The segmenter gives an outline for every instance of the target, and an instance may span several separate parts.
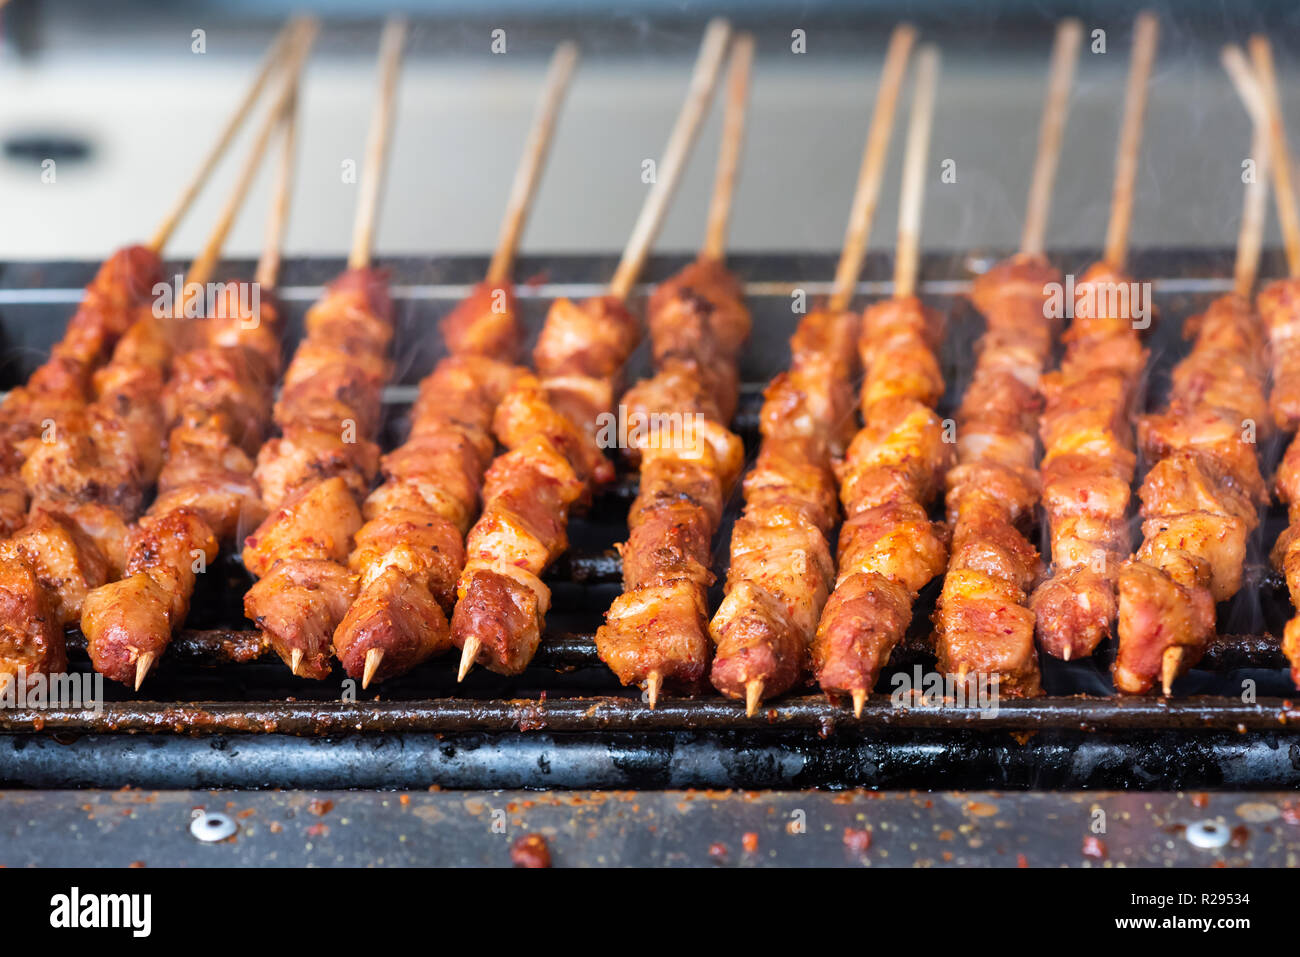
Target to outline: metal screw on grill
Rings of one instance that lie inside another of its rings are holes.
[[[192,817],[190,829],[193,836],[200,841],[210,843],[222,841],[234,835],[238,829],[237,823],[227,815],[217,812],[208,812],[203,809],[195,809],[192,813]]]
[[[1204,820],[1190,824],[1186,827],[1185,836],[1189,843],[1198,848],[1205,849],[1216,849],[1224,846],[1230,841],[1230,830],[1220,822],[1212,820]]]

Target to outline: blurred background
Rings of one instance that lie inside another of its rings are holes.
[[[1054,23],[1067,13],[1081,17],[1085,30],[1050,233],[1056,248],[1100,245],[1135,4],[952,0],[948,2],[611,2],[607,0],[410,0],[406,2],[250,0],[11,0],[0,15],[0,259],[98,259],[126,239],[145,239],[240,96],[283,18],[298,10],[314,10],[325,22],[305,79],[296,193],[287,244],[290,255],[337,255],[346,250],[357,186],[343,183],[342,164],[362,153],[374,86],[373,66],[382,15],[403,11],[413,23],[377,246],[380,255],[478,253],[490,250],[548,57],[558,40],[573,37],[583,53],[524,243],[524,253],[611,252],[622,246],[647,187],[639,180],[642,160],[658,156],[681,100],[705,20],[722,13],[758,37],[751,120],[731,236],[736,251],[830,251],[839,248],[889,29],[906,18],[944,50],[923,240],[929,250],[1012,249],[1018,239]],[[1291,130],[1300,127],[1300,4],[1187,1],[1152,3],[1162,25],[1134,218],[1134,246],[1231,246],[1235,237],[1250,126],[1217,59],[1220,45],[1266,28],[1273,38]],[[657,248],[668,252],[694,249],[702,232],[719,122],[716,103]],[[194,252],[208,229],[237,164],[229,160],[170,246],[177,256]],[[268,174],[247,206],[227,248],[231,256],[254,255],[260,243]],[[872,246],[892,246],[901,119]],[[492,31],[505,30],[506,53],[492,53]],[[943,161],[955,163],[956,182],[940,183]],[[55,182],[42,182],[45,159],[55,159]],[[1104,31],[1105,53],[1092,51],[1096,30]],[[803,31],[807,50],[793,51],[794,31]]]

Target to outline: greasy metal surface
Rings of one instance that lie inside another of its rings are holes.
[[[829,741],[812,732],[757,733],[750,731],[619,733],[482,732],[432,733],[397,732],[332,736],[254,735],[163,736],[130,734],[0,736],[0,787],[299,788],[485,788],[572,789],[755,788],[784,790],[813,788],[936,789],[1300,789],[1300,749],[1293,734],[1228,732],[1176,735],[1166,731],[997,733],[961,731],[923,732],[877,729],[867,733],[841,733]]]
[[[1041,793],[751,793],[735,791],[591,792],[245,792],[125,791],[0,792],[0,866],[73,866],[511,866],[510,846],[526,832],[544,836],[554,867],[598,866],[1109,867],[1296,866],[1300,861],[1300,806],[1294,793],[1205,794]],[[197,840],[189,830],[195,812],[223,813],[239,825],[235,836],[213,844]],[[1228,831],[1228,840],[1220,847],[1199,848],[1186,835],[1208,821]]]
[[[1052,729],[1093,731],[1150,730],[1300,732],[1300,705],[1284,699],[1263,699],[1251,704],[1220,698],[1191,698],[1174,701],[1140,697],[1111,700],[1082,697],[1004,701],[995,709],[956,706],[950,698],[945,704],[898,706],[889,697],[876,695],[867,704],[859,720],[847,706],[829,704],[822,696],[785,698],[747,718],[743,703],[721,698],[665,699],[652,711],[637,698],[580,698],[493,700],[453,698],[418,701],[353,701],[269,702],[251,709],[247,703],[109,703],[97,714],[90,709],[0,710],[0,732],[61,731],[215,733],[317,735],[404,731],[452,732],[461,731],[641,732],[683,730],[802,730],[828,737],[837,730],[892,728],[911,730],[1038,731]]]

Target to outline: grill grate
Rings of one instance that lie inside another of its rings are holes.
[[[890,698],[894,674],[934,671],[928,633],[937,582],[921,594],[909,637],[899,646],[861,720],[811,692],[778,700],[749,720],[741,704],[716,697],[665,700],[652,713],[598,662],[590,636],[620,587],[620,564],[611,546],[622,538],[636,474],[624,474],[570,530],[573,550],[548,573],[555,597],[547,635],[531,669],[508,679],[477,669],[459,686],[450,656],[355,697],[340,678],[321,683],[295,679],[252,633],[240,610],[248,579],[236,559],[223,559],[202,576],[189,622],[139,695],[107,685],[103,710],[0,710],[0,784],[38,786],[131,783],[159,786],[411,785],[512,786],[860,786],[1272,786],[1300,784],[1300,759],[1278,762],[1278,752],[1297,748],[1290,729],[1300,717],[1276,638],[1292,611],[1284,585],[1267,565],[1267,548],[1287,522],[1282,508],[1270,508],[1248,556],[1247,585],[1218,611],[1223,634],[1170,698],[1116,698],[1109,685],[1107,650],[1086,661],[1043,661],[1045,698],[1001,703],[996,714],[952,705],[895,707]],[[745,387],[736,426],[754,456],[762,385],[787,364],[794,289],[817,297],[830,283],[788,277],[830,277],[834,256],[748,255],[734,258],[754,313],[755,333],[741,361]],[[394,260],[399,377],[387,391],[386,448],[401,442],[414,385],[442,355],[435,325],[482,273],[482,259]],[[0,389],[23,380],[55,339],[94,266],[80,263],[0,265]],[[1142,408],[1160,405],[1172,365],[1185,353],[1180,322],[1232,287],[1230,253],[1173,250],[1134,255],[1133,274],[1151,278],[1159,315],[1149,336],[1152,358]],[[951,415],[969,379],[971,346],[983,323],[962,298],[970,271],[996,257],[931,257],[924,262],[922,294],[950,320],[941,356],[948,388],[939,412]],[[552,297],[596,294],[614,261],[604,256],[523,261],[520,306],[534,337]],[[302,314],[341,263],[299,259],[285,267],[288,350],[300,335]],[[430,757],[427,765],[388,781],[354,741],[383,732],[382,740]],[[284,765],[231,762],[226,745],[256,740],[284,757]],[[862,298],[889,294],[890,261],[878,255],[868,261]],[[616,776],[571,759],[584,747],[624,757]],[[445,749],[491,742],[495,759],[486,765],[457,763]],[[736,492],[714,551],[720,569],[729,555],[727,532],[741,505]],[[650,263],[650,282],[669,276],[685,259],[663,257]],[[72,669],[89,672],[83,640],[70,634]],[[1079,273],[1091,257],[1082,252],[1056,258]],[[633,379],[648,370],[644,345],[628,370]],[[1263,451],[1269,474],[1282,451],[1276,441]],[[1280,256],[1268,256],[1263,274],[1280,273]],[[748,749],[771,759],[728,760]],[[112,763],[130,754],[128,776]],[[193,738],[210,738],[212,748],[194,747]],[[1077,768],[1070,755],[1092,755]]]

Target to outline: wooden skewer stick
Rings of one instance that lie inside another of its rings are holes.
[[[654,710],[662,685],[662,676],[656,671],[652,671],[648,676],[645,683],[645,688],[647,699],[647,703],[650,710]]]
[[[185,290],[206,283],[211,277],[219,260],[222,248],[246,197],[272,136],[295,97],[299,74],[315,39],[316,27],[314,23],[298,35],[289,61],[286,65],[282,87],[258,134],[233,191],[228,199],[206,244],[191,265],[185,284]],[[182,309],[187,296],[182,294],[177,303],[177,310]]]
[[[164,247],[187,212],[201,189],[249,116],[270,79],[281,66],[286,53],[303,33],[313,22],[311,18],[295,17],[279,33],[265,56],[255,79],[231,115],[194,175],[156,229],[148,247],[157,253]]]
[[[293,188],[293,169],[295,160],[297,111],[299,100],[299,84],[296,79],[284,114],[280,118],[282,145],[265,233],[263,251],[255,273],[255,281],[261,288],[270,289],[276,285],[282,258],[282,247],[287,224]]]
[[[707,27],[695,65],[687,95],[657,168],[656,180],[645,199],[640,214],[609,286],[609,295],[626,301],[659,230],[686,161],[697,137],[700,125],[709,107],[726,52],[731,27],[725,19],[713,19]]]
[[[206,244],[191,265],[174,308],[174,316],[181,319],[185,314],[185,307],[192,296],[201,295],[201,288],[211,277],[220,258],[222,248],[247,195],[251,183],[260,166],[270,140],[277,127],[289,120],[296,95],[299,75],[318,30],[314,20],[297,33],[285,67],[281,91],[270,110],[260,130],[231,195],[228,199]],[[156,652],[147,652],[136,657],[135,690],[139,691],[156,658]]]
[[[375,113],[371,123],[362,172],[360,193],[354,225],[352,246],[348,261],[348,267],[356,270],[370,265],[381,189],[393,122],[398,78],[408,26],[403,19],[394,18],[386,22],[381,39],[379,65],[380,80]]]
[[[1297,209],[1291,161],[1271,47],[1267,37],[1255,34],[1250,41],[1250,52],[1256,79],[1263,94],[1268,116],[1268,129],[1273,183],[1290,277],[1300,277],[1300,214]]]
[[[928,154],[932,127],[940,56],[935,46],[927,45],[918,52],[914,96],[905,152],[900,194],[898,231],[894,278],[894,298],[907,298],[915,294],[919,265],[920,235]]]
[[[497,245],[486,275],[487,282],[504,283],[510,276],[519,243],[548,153],[556,122],[578,59],[578,46],[571,41],[559,45],[552,56],[543,91],[520,165],[516,171]]]
[[[713,192],[709,209],[705,240],[701,249],[701,258],[721,261],[725,255],[728,228],[744,135],[755,41],[752,34],[746,33],[738,36],[733,44],[728,75],[727,98]]]
[[[1020,247],[1020,253],[1041,257],[1044,253],[1049,213],[1069,105],[1069,101],[1082,35],[1082,25],[1077,19],[1069,18],[1060,22],[1057,29],[1050,62],[1048,86],[1041,119],[1035,164],[1031,181]]]
[[[895,113],[909,54],[916,38],[916,30],[908,24],[901,24],[894,29],[887,51],[860,168],[841,254],[828,307],[837,312],[847,309],[853,295],[865,256],[871,228],[882,182]]]
[[[1235,267],[1235,292],[1249,297],[1257,276],[1267,216],[1268,170],[1271,161],[1268,131],[1269,117],[1266,97],[1241,49],[1232,44],[1223,48],[1221,59],[1252,122],[1251,155],[1256,161],[1255,179],[1247,185],[1238,237]]]
[[[1161,678],[1163,694],[1167,696],[1171,694],[1173,683],[1182,674],[1184,661],[1187,655],[1186,649],[1181,646],[1174,646],[1165,649],[1162,656],[1162,674]]]
[[[364,664],[362,684],[363,690],[367,689],[374,677],[384,656],[384,649],[372,647],[367,651]]]
[[[1115,162],[1115,178],[1103,259],[1113,270],[1122,271],[1126,263],[1134,197],[1134,187],[1137,173],[1149,79],[1155,56],[1158,39],[1158,20],[1148,11],[1140,14],[1136,21],[1133,50],[1125,94],[1121,131]]]

